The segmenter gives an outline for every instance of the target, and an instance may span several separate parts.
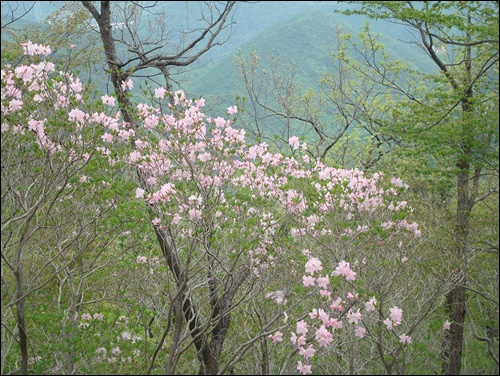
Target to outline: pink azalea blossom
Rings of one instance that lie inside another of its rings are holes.
[[[328,346],[333,340],[333,336],[331,332],[326,329],[325,325],[321,325],[319,329],[318,328],[315,334],[315,338],[318,343],[319,347],[328,347]]]
[[[386,326],[388,330],[392,331],[393,329],[393,322],[388,318],[386,318],[383,322]]]
[[[237,106],[232,106],[227,108],[227,112],[229,115],[236,114],[238,111]]]
[[[297,338],[297,343],[296,341],[297,346],[304,346],[306,344],[307,340],[305,336],[306,335],[301,335],[301,336]]]
[[[390,313],[391,311],[390,317],[392,321],[400,323],[402,319],[402,315],[403,311],[399,307],[395,306],[391,308],[390,309]]]
[[[355,329],[355,336],[359,338],[363,338],[365,334],[366,330],[364,327],[356,326]]]
[[[314,349],[312,344],[310,344],[307,348],[301,347],[299,347],[299,354],[303,356],[307,359],[309,359],[313,357],[316,350]]]
[[[268,338],[272,339],[273,343],[277,343],[282,341],[284,339],[282,338],[283,334],[279,331],[278,331],[272,335],[269,335]]]
[[[145,193],[145,190],[141,188],[137,188],[136,191],[136,196],[134,197],[139,198],[143,198]]]
[[[334,311],[342,311],[343,309],[342,303],[342,299],[339,297],[330,304],[330,308]]]
[[[301,320],[297,322],[297,326],[296,331],[297,334],[307,334],[309,325],[303,320]]]
[[[183,103],[184,102],[186,98],[184,92],[181,90],[179,90],[174,93],[174,103],[175,105],[179,105]]]
[[[128,81],[123,81],[121,84],[121,88],[123,91],[132,90],[133,88],[133,81],[130,79],[126,80]]]
[[[360,312],[359,307],[358,309],[354,314],[350,309],[347,315],[348,321],[348,323],[352,323],[357,324],[361,318],[362,316],[362,314]]]
[[[355,280],[356,272],[355,272],[350,269],[350,265],[347,261],[342,260],[338,265],[332,274],[336,276],[341,275],[343,275],[346,279],[348,281],[352,280],[354,281]]]
[[[443,330],[450,330],[451,324],[447,319],[443,325]]]
[[[334,329],[342,329],[343,327],[343,321],[335,318],[330,318],[325,324],[325,326],[330,327],[331,327]]]
[[[411,344],[412,342],[412,341],[411,337],[406,335],[407,334],[403,334],[399,336],[400,340],[400,343],[403,344]]]
[[[293,136],[289,138],[289,143],[294,149],[298,149],[300,145],[300,141],[298,137],[297,136]]]
[[[359,299],[359,295],[357,292],[355,295],[350,292],[348,292],[347,297],[349,299]]]
[[[113,139],[113,135],[109,134],[110,133],[106,133],[100,137],[106,142],[111,143]]]
[[[307,273],[312,274],[313,274],[317,271],[321,271],[323,269],[321,265],[322,264],[320,260],[317,258],[310,258],[305,265],[305,269]]]
[[[164,98],[167,91],[164,87],[159,87],[155,89],[155,98],[163,99]]]
[[[371,297],[369,301],[365,303],[365,310],[368,312],[374,311],[375,310],[375,306],[376,302],[377,302],[375,297]]]
[[[298,361],[297,371],[298,369],[303,375],[312,374],[312,365],[308,365],[304,364],[300,361]]]
[[[318,312],[316,308],[314,308],[309,314],[310,318],[312,319],[316,319],[318,316]]]
[[[306,287],[310,286],[314,286],[315,278],[311,276],[303,276],[303,285]]]
[[[9,104],[9,110],[12,112],[14,112],[22,108],[23,104],[23,102],[19,100],[15,99],[13,99]]]
[[[112,107],[115,106],[115,98],[111,96],[105,95],[103,96],[101,96],[101,98],[104,104],[108,105]]]

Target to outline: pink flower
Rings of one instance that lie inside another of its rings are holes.
[[[358,309],[354,314],[350,309],[347,315],[348,319],[348,323],[352,323],[357,324],[361,318],[362,316],[362,315],[359,310],[359,307]]]
[[[125,91],[133,89],[133,81],[130,79],[126,80],[128,81],[123,81],[121,84],[121,88],[124,92]]]
[[[305,345],[307,341],[305,335],[301,335],[301,336],[297,338],[297,346],[303,346]]]
[[[296,330],[297,334],[307,334],[309,325],[303,320],[297,322],[297,328]]]
[[[328,322],[325,325],[334,329],[339,329],[343,328],[343,321],[339,320],[335,318],[330,318]]]
[[[85,118],[85,113],[82,111],[78,109],[73,109],[69,112],[68,116],[68,120],[71,121],[83,122]]]
[[[359,295],[357,292],[355,295],[350,292],[348,292],[347,297],[349,299],[359,299]]]
[[[197,209],[191,208],[188,213],[191,220],[195,220],[203,218],[202,217],[202,211]]]
[[[203,153],[199,155],[198,154],[198,159],[203,162],[207,162],[207,161],[211,160],[212,157],[210,153],[208,152],[204,152],[206,153]]]
[[[393,330],[393,322],[388,318],[386,318],[383,322],[386,326],[388,330]]]
[[[316,308],[314,308],[309,314],[310,318],[312,319],[316,319],[318,316],[318,312]]]
[[[113,139],[113,135],[109,134],[110,133],[106,133],[100,137],[103,139],[104,143],[105,142],[111,143]]]
[[[327,284],[329,283],[329,278],[327,277],[325,278],[318,278],[317,282],[319,287],[324,287],[323,282]],[[330,298],[331,294],[331,292],[327,290],[321,288],[320,293],[323,297]],[[324,281],[325,280],[327,281]]]
[[[282,305],[286,303],[285,295],[283,291],[279,290],[277,291],[271,292],[266,294],[266,298],[274,299],[277,305]]]
[[[234,114],[236,114],[238,110],[237,107],[238,106],[232,106],[227,108],[227,113],[231,115]]]
[[[155,98],[163,99],[164,98],[167,91],[164,87],[160,87],[155,89]]]
[[[312,258],[308,260],[308,261],[305,265],[305,269],[307,273],[312,274],[313,274],[317,271],[321,271],[323,269],[321,265],[322,264],[320,260],[317,258]]]
[[[30,40],[26,43],[20,44],[23,48],[24,52],[25,55],[29,55],[31,56],[40,54],[44,55],[47,55],[51,53],[51,50],[49,46],[45,46],[37,44],[33,44]]]
[[[145,193],[145,190],[141,188],[137,188],[136,191],[136,196],[134,197],[139,198],[143,198]]]
[[[400,343],[403,344],[411,344],[412,342],[412,341],[411,337],[406,335],[407,334],[403,334],[399,336],[400,338]]]
[[[450,330],[451,323],[447,320],[443,325],[443,330]]]
[[[303,375],[312,374],[312,369],[311,371],[312,365],[301,364],[303,363],[300,361],[298,361],[297,371],[298,369]]]
[[[321,325],[319,329],[317,330],[315,334],[315,338],[318,343],[319,347],[326,347],[331,343],[333,339],[333,335],[326,329],[325,325]]]
[[[14,112],[22,108],[23,102],[19,100],[15,99],[13,99],[9,104],[9,110],[12,112]]]
[[[76,80],[70,83],[70,86],[72,90],[76,93],[80,93],[83,89],[82,83],[81,82],[79,78],[76,79]]]
[[[402,319],[402,315],[403,311],[399,307],[395,306],[392,308],[390,308],[390,312],[391,312],[390,316],[391,320],[397,323],[400,323]]]
[[[363,338],[366,331],[366,329],[362,327],[358,326],[356,326],[355,329],[355,336],[359,338]]]
[[[343,275],[346,279],[347,281],[351,280],[355,280],[356,272],[352,271],[350,268],[350,264],[346,261],[342,260],[338,265],[335,270],[334,269],[333,275],[337,276],[338,275]]]
[[[365,310],[368,312],[374,311],[375,310],[375,306],[376,302],[377,302],[375,297],[373,297],[366,303],[365,304]]]
[[[277,343],[282,341],[283,337],[282,339],[283,334],[279,331],[278,331],[272,335],[269,335],[268,338],[272,339],[273,343]]]
[[[101,96],[101,98],[104,104],[108,105],[112,107],[115,106],[115,98],[111,96],[105,95],[103,96]]]
[[[289,143],[294,149],[298,149],[300,145],[300,141],[298,137],[297,136],[293,136],[289,138]]]
[[[299,354],[303,356],[307,359],[312,358],[316,350],[314,349],[312,344],[311,344],[307,347],[309,348],[300,347],[299,350]]]
[[[303,284],[305,287],[310,286],[314,286],[315,278],[311,276],[303,276]]]
[[[201,98],[196,101],[196,105],[199,109],[200,108],[205,106],[205,99],[203,98]]]
[[[342,311],[343,309],[342,303],[342,299],[339,297],[331,303],[330,308],[331,309],[334,311],[336,310],[338,311]]]
[[[111,350],[112,354],[116,356],[120,354],[121,352],[120,348],[118,347],[116,347]]]
[[[177,105],[182,104],[185,100],[186,98],[184,92],[180,90],[179,90],[174,93],[174,104]]]

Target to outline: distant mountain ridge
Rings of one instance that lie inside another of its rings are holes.
[[[215,47],[204,55],[200,60],[188,68],[188,73],[178,78],[181,86],[190,96],[197,97],[202,96],[207,99],[207,103],[218,100],[220,104],[215,108],[222,110],[233,104],[235,95],[245,95],[235,88],[239,82],[237,69],[234,63],[234,57],[241,49],[242,55],[248,56],[253,46],[262,57],[264,64],[271,50],[285,64],[293,60],[299,71],[296,77],[304,89],[317,88],[316,80],[320,74],[329,70],[329,50],[335,47],[337,26],[355,36],[367,20],[360,16],[343,16],[334,10],[345,9],[347,5],[341,2],[307,1],[264,1],[254,3],[238,2],[233,19],[236,23],[231,36],[224,44]],[[413,46],[398,40],[397,36],[403,36],[407,33],[401,25],[369,21],[375,31],[383,33],[382,41],[392,57],[402,57],[414,62],[421,69],[427,69],[423,53]],[[174,28],[182,25],[186,6],[194,8],[194,2],[165,1],[160,3],[172,16],[170,22]],[[54,2],[37,2],[36,8],[25,17],[22,22],[36,22],[61,6],[62,1]]]

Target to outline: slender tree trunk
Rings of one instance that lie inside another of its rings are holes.
[[[456,165],[460,170],[457,176],[457,208],[455,234],[454,255],[456,262],[452,275],[455,280],[455,285],[446,296],[446,310],[451,322],[450,329],[445,338],[444,349],[444,353],[446,360],[443,366],[443,372],[448,375],[456,375],[460,374],[464,333],[464,327],[466,312],[467,254],[469,231],[469,222],[471,211],[469,192],[469,163],[461,161]]]
[[[19,332],[19,344],[21,355],[21,374],[28,375],[28,343],[25,322],[25,310],[26,300],[24,286],[24,281],[21,260],[19,260],[15,274],[17,285],[17,301],[16,306],[17,324]]]
[[[471,72],[472,51],[470,46],[465,48],[465,58],[464,65],[465,73],[463,98],[461,102],[462,114],[460,156],[456,164],[458,169],[457,178],[457,205],[453,251],[456,262],[452,275],[455,280],[454,286],[446,296],[446,309],[451,322],[450,330],[445,339],[445,348],[446,361],[443,365],[443,372],[447,375],[459,375],[461,370],[462,353],[466,310],[467,259],[468,255],[469,231],[469,224],[471,213],[474,203],[474,193],[470,189],[469,183],[471,167],[470,158],[472,147],[474,140],[470,137],[474,134],[473,127],[474,107],[472,103],[473,91],[473,82]],[[470,25],[471,19],[469,14],[468,19]]]

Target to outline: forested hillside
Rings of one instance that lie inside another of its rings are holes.
[[[498,374],[499,289],[499,172],[498,2],[399,1],[325,2],[133,2],[83,1],[75,2],[2,2],[1,169],[1,374],[486,374]]]

